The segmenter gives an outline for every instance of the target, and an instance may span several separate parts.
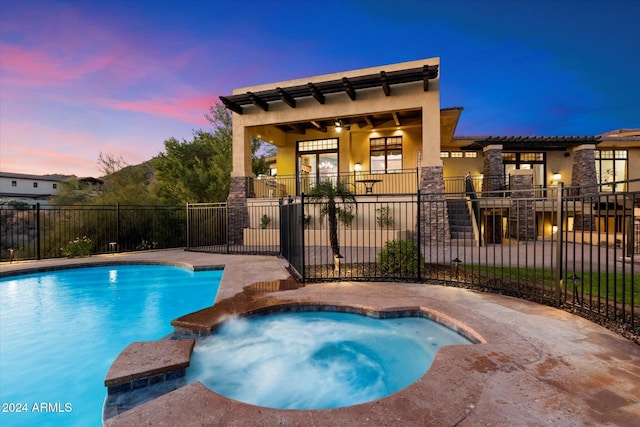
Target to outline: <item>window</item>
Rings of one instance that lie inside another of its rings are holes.
[[[38,188],[38,183],[37,182],[33,182],[33,188]]]
[[[618,182],[626,180],[627,174],[627,170],[628,154],[627,150],[595,150],[594,154],[596,165],[596,171],[597,179],[599,184]],[[624,191],[625,187],[623,183],[601,187],[601,191]]]
[[[304,192],[308,192],[316,183],[327,180],[336,180],[338,175],[338,138],[331,138],[329,139],[321,139],[315,140],[297,141],[297,160],[298,164],[297,179],[297,194]]]
[[[372,173],[398,173],[402,171],[402,137],[396,137],[370,138],[370,168]]]
[[[13,187],[17,187],[17,182],[16,180],[12,180],[11,185]]]
[[[546,186],[546,157],[544,152],[503,152],[502,155],[505,177],[506,180],[508,180],[510,172],[517,169],[528,170],[534,170],[534,186]]]
[[[464,158],[462,157],[471,158],[477,158],[477,152],[472,152],[454,151],[448,152],[450,151],[442,151],[440,154],[440,158]]]
[[[53,183],[53,185],[52,183],[53,189],[57,189],[57,183]]]

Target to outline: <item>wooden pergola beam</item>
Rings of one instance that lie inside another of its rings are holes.
[[[397,112],[392,112],[392,116],[396,126],[400,126],[401,125],[398,114]]]
[[[350,81],[347,77],[343,77],[342,80],[343,85],[345,91],[351,100],[354,101],[356,100],[356,92],[352,85]]]
[[[287,125],[292,128],[297,134],[305,134],[306,132],[306,128],[302,125],[299,123],[291,123]]]
[[[294,108],[296,107],[296,103],[295,99],[288,94],[285,90],[280,87],[277,87],[276,90],[282,101],[289,106],[289,107]]]
[[[230,101],[227,97],[221,96],[219,97],[225,106],[225,107],[234,112],[238,114],[243,114],[243,109],[241,106],[234,102]]]
[[[364,118],[364,119],[368,126],[372,127],[370,128],[375,128],[375,124],[374,120],[372,116],[365,115]]]
[[[381,71],[380,74],[382,88],[386,96],[390,96],[391,92],[390,87],[388,80],[387,75],[385,71]]]
[[[309,82],[308,85],[309,88],[313,97],[321,104],[325,104],[325,98],[321,91],[316,87],[313,83]]]
[[[423,73],[423,87],[424,91],[429,91],[429,67],[428,65],[424,65],[422,75]]]
[[[246,92],[249,97],[252,103],[264,111],[268,111],[268,104],[261,98],[252,92]]]
[[[310,123],[317,129],[322,132],[327,132],[327,125],[314,120],[313,119]]]

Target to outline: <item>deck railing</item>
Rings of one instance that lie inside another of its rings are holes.
[[[357,203],[350,208],[338,202],[338,207],[353,214],[339,217],[337,231],[340,259],[333,256],[327,219],[321,215],[323,203],[300,197],[280,200],[279,205],[256,201],[248,206],[251,230],[245,230],[245,243],[190,249],[227,253],[278,253],[289,261],[291,272],[304,282],[347,280],[409,281],[460,286],[519,297],[563,308],[608,325],[614,325],[623,335],[631,337],[640,335],[640,273],[636,265],[640,255],[640,192],[608,193],[581,196],[579,188],[534,189],[523,196],[521,191],[504,190],[505,196],[468,198],[464,191],[456,195],[465,204],[472,221],[477,220],[477,228],[469,221],[469,232],[460,231],[455,238],[444,233],[433,233],[432,225],[441,226],[454,226],[450,195],[357,196]],[[259,217],[271,216],[268,229],[260,229]]]
[[[128,206],[122,205],[100,206],[60,206],[36,204],[32,206],[16,208],[8,205],[0,205],[0,257],[1,261],[12,260],[39,259],[62,257],[69,242],[87,237],[91,242],[91,254],[100,254],[116,252],[184,247],[186,242],[185,221],[186,210],[184,206]]]
[[[368,171],[358,171],[336,174],[321,174],[317,176],[309,175],[292,175],[260,176],[252,179],[254,194],[256,198],[270,198],[295,197],[307,192],[319,181],[329,180],[334,181],[340,181],[348,185],[353,194],[413,194],[418,191],[418,169],[405,169],[390,173],[380,173]]]

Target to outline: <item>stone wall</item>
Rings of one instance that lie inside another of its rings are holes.
[[[511,197],[512,197],[509,213],[509,236],[519,241],[536,240],[536,217],[533,184],[533,175],[532,171],[527,170],[525,171],[516,171],[510,177],[510,190],[513,190]]]
[[[498,190],[504,190],[504,186],[505,180],[503,163],[502,158],[502,145],[490,145],[484,148],[483,177],[482,189],[484,197],[500,197],[502,194],[498,192],[494,193],[491,191]]]
[[[249,227],[249,216],[247,204],[247,198],[253,198],[253,182],[252,178],[246,177],[231,177],[229,195],[227,199],[228,215],[228,224],[229,244],[234,245],[243,245],[243,230]]]
[[[569,196],[579,196],[576,202],[580,209],[580,213],[576,213],[574,220],[574,230],[594,231],[596,228],[596,222],[592,210],[592,206],[597,200],[598,191],[596,170],[595,165],[595,145],[583,145],[573,149],[573,162],[571,186],[572,187],[569,191]]]
[[[422,204],[420,211],[420,215],[421,239],[424,244],[429,244],[429,242],[440,243],[450,241],[450,231],[447,206],[444,194],[445,189],[444,185],[443,170],[443,166],[427,166],[421,168],[421,177],[420,188]]]

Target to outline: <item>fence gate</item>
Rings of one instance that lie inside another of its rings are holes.
[[[281,200],[280,205],[280,239],[281,255],[288,260],[290,269],[292,273],[298,276],[297,279],[303,282],[305,277],[304,266],[305,262],[304,231],[304,215],[303,202],[296,202],[295,204],[291,198],[286,203]]]

